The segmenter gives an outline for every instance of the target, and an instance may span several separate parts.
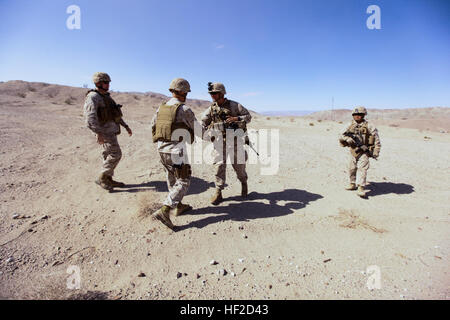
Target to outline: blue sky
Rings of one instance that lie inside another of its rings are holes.
[[[206,88],[207,81],[220,81],[226,85],[229,97],[256,111],[283,110],[313,110],[330,109],[333,96],[335,108],[364,105],[370,108],[392,108],[450,106],[450,1],[426,0],[357,0],[259,1],[255,0],[223,1],[183,0],[120,1],[52,0],[0,0],[0,81],[16,80],[37,81],[77,86],[87,83],[92,87],[91,76],[95,71],[107,71],[112,77],[111,89],[122,91],[150,91],[168,94],[168,86],[172,78],[183,77],[190,81],[192,89],[191,98],[209,99]],[[70,30],[66,27],[67,7],[74,4],[81,8],[81,30]],[[367,7],[374,4],[381,8],[381,30],[370,30],[366,27]]]

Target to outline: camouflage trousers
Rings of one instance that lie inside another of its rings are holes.
[[[226,175],[227,159],[228,155],[232,153],[230,149],[227,153],[226,147],[224,146],[222,153],[218,150],[214,150],[214,166],[216,170],[215,179],[215,185],[217,189],[223,190],[225,186],[226,180]],[[234,148],[234,156],[231,162],[233,168],[237,175],[238,180],[242,183],[247,183],[248,177],[246,171],[246,162],[248,158],[248,154],[244,149],[239,151],[244,153],[244,158],[246,159],[241,159],[241,161],[238,161],[238,153],[237,146],[235,143]]]
[[[108,176],[114,176],[114,171],[120,160],[122,156],[122,153],[117,139],[117,135],[112,134],[110,135],[104,135],[104,139],[103,150],[103,167],[101,173]]]
[[[180,203],[187,192],[190,184],[191,175],[192,173],[190,165],[186,164],[180,165],[175,165],[172,160],[171,153],[164,153],[160,152],[161,163],[162,163],[166,170],[167,178],[167,182],[169,193],[166,199],[163,204],[168,206],[174,208]]]
[[[361,154],[356,157],[350,154],[349,169],[350,184],[351,183],[356,183],[356,185],[361,186],[366,186],[366,182],[367,172],[369,168],[369,157],[366,152],[365,154]],[[357,171],[358,173],[358,180],[357,177]]]

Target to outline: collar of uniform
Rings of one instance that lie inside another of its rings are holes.
[[[224,98],[224,101],[222,105],[220,105],[216,102],[213,103],[221,108],[229,108],[229,100],[226,98]]]
[[[167,101],[166,105],[171,106],[171,105],[180,104],[185,104],[176,98],[174,97],[173,97],[168,101]]]
[[[353,118],[352,122],[353,124],[358,125],[362,125],[368,121],[364,119],[362,119],[364,120],[359,123],[357,123]]]
[[[95,91],[99,94],[103,96],[107,96],[106,97],[110,96],[110,93],[108,91],[104,93],[102,93],[97,89],[93,90]]]

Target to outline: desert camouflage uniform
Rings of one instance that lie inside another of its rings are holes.
[[[119,124],[113,121],[107,121],[102,125],[99,120],[98,115],[98,108],[104,108],[105,104],[104,99],[101,94],[95,91],[90,91],[85,98],[84,111],[87,127],[92,130],[95,134],[99,134],[103,136],[105,143],[102,145],[103,149],[103,167],[101,171],[102,174],[113,177],[114,171],[122,156],[122,152],[117,139],[117,135],[120,134],[120,125],[127,126],[125,122],[121,119]],[[104,95],[106,99],[112,99],[108,92]]]
[[[349,158],[349,173],[350,183],[356,184],[357,186],[361,186],[366,187],[366,182],[367,172],[369,168],[369,153],[362,153],[356,154],[350,147]],[[374,136],[374,150],[376,150],[378,155],[381,146],[378,130],[364,119],[359,125],[354,119],[351,124],[346,128],[345,132],[349,130],[352,126],[361,127],[366,125],[370,134]],[[345,139],[346,137],[342,135],[341,138]],[[359,172],[358,179],[357,178],[357,172]]]
[[[175,141],[157,141],[157,149],[160,155],[161,162],[166,170],[169,193],[163,204],[168,206],[174,208],[178,205],[186,194],[190,184],[191,174],[191,170],[186,152],[185,140],[181,142]],[[175,98],[171,98],[165,105],[171,106],[177,104],[182,104],[178,109],[175,118],[175,122],[182,122],[194,131],[195,124],[199,125],[195,116],[191,109],[182,102]],[[177,173],[177,167],[182,164],[187,165],[187,176],[180,177]],[[155,129],[157,119],[158,109],[151,122],[152,131],[156,130]]]
[[[234,159],[230,159],[232,162],[232,166],[237,175],[238,180],[242,183],[246,183],[248,179],[245,162],[248,158],[247,152],[243,148],[243,144],[241,150],[239,150],[240,146],[235,141],[233,145],[234,150],[230,150],[230,147],[227,148],[225,139],[223,139],[223,144],[222,148],[216,148],[216,144],[213,152],[214,162],[214,166],[216,170],[215,178],[216,182],[215,184],[217,189],[223,190],[226,182],[226,164],[228,155],[234,154]],[[225,98],[225,101],[221,107],[229,110],[229,116],[238,117],[238,120],[247,123],[251,122],[251,116],[248,110],[239,103]],[[202,115],[201,120],[204,127],[210,126],[214,119],[213,112],[213,108],[218,107],[217,103],[215,101]],[[245,156],[244,164],[239,162],[237,157],[243,152]]]

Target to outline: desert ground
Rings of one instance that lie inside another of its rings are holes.
[[[450,299],[450,188],[449,161],[450,157],[449,108],[433,108],[433,116],[427,118],[427,109],[420,110],[420,117],[409,111],[406,116],[397,110],[394,122],[386,123],[381,117],[372,121],[378,128],[382,145],[379,161],[371,160],[367,200],[360,198],[353,191],[346,191],[348,150],[340,147],[337,138],[351,118],[347,111],[342,118],[308,117],[268,117],[255,114],[249,129],[279,129],[280,163],[277,175],[260,175],[263,164],[248,164],[249,197],[241,200],[239,183],[230,165],[227,173],[227,187],[224,192],[225,201],[217,207],[209,204],[214,188],[214,167],[208,164],[194,164],[191,186],[183,202],[191,204],[195,209],[187,214],[171,219],[178,228],[173,232],[148,215],[160,206],[167,193],[164,171],[151,138],[150,121],[159,103],[166,98],[162,94],[113,92],[112,96],[123,105],[125,119],[135,133],[130,137],[124,132],[118,137],[124,154],[114,177],[128,185],[109,194],[94,183],[101,167],[101,149],[92,133],[85,127],[82,109],[86,89],[20,81],[0,82],[0,298],[7,299]],[[197,115],[209,105],[206,101],[189,101]],[[73,266],[79,269],[79,289],[73,287]]]

